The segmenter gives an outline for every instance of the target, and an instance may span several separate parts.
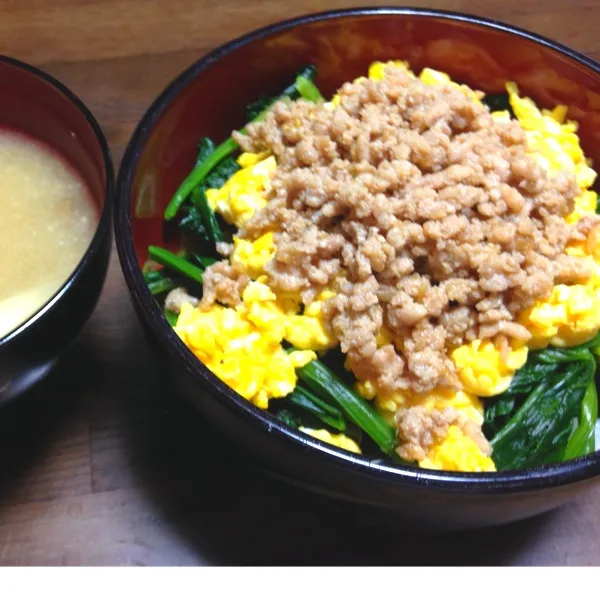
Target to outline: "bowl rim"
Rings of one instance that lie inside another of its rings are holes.
[[[342,450],[288,427],[269,413],[258,408],[231,389],[198,360],[183,343],[167,322],[146,285],[137,262],[131,227],[131,191],[134,173],[141,153],[154,128],[173,101],[198,75],[225,56],[253,41],[315,22],[367,16],[399,16],[433,18],[465,23],[523,38],[560,53],[600,75],[600,64],[564,45],[524,29],[494,20],[459,12],[411,7],[379,6],[340,9],[311,13],[277,22],[251,31],[219,46],[203,56],[177,75],[150,104],[132,134],[120,165],[115,194],[115,238],[117,250],[126,283],[152,334],[158,339],[171,359],[179,362],[199,386],[203,386],[214,401],[222,403],[251,427],[256,428],[322,460],[361,476],[377,480],[381,484],[418,488],[431,485],[438,491],[486,495],[527,492],[570,484],[600,475],[600,451],[572,460],[552,465],[509,471],[478,473],[423,469],[419,467],[378,463],[359,455]]]
[[[6,64],[26,72],[48,83],[64,96],[83,116],[92,129],[95,138],[99,146],[104,167],[105,181],[105,192],[103,202],[94,234],[81,258],[62,285],[40,308],[18,326],[0,339],[0,350],[4,350],[17,341],[20,337],[48,315],[52,313],[55,307],[76,283],[98,252],[101,251],[106,233],[111,231],[111,223],[114,193],[114,170],[111,152],[105,136],[98,122],[88,107],[73,91],[60,81],[45,71],[30,64],[12,57],[0,54],[0,64]]]

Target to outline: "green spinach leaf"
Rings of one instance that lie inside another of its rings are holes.
[[[263,94],[253,102],[247,105],[246,110],[246,121],[249,122],[254,120],[258,115],[269,107],[274,101],[275,97]]]
[[[165,317],[169,323],[172,327],[175,327],[178,318],[178,314],[174,312],[167,309],[165,309],[164,312]]]
[[[301,419],[291,411],[287,409],[279,409],[275,414],[276,417],[289,427],[294,429],[298,429],[302,424]]]
[[[487,399],[485,404],[484,431],[486,437],[491,438],[502,429],[522,404],[528,394],[532,392],[535,386],[560,368],[559,364],[538,363],[533,355],[523,367],[516,372],[508,389],[500,395]]]
[[[264,94],[246,106],[246,121],[251,122],[264,111],[268,109],[274,102],[283,97],[294,99],[300,95],[298,88],[298,78],[305,79],[312,82],[315,79],[317,71],[315,65],[307,65],[297,72],[295,80],[282,91],[273,96]]]
[[[511,118],[515,118],[514,112],[510,104],[509,99],[508,93],[487,94],[482,98],[482,102],[488,107],[491,112],[508,110],[510,114]]]
[[[544,354],[546,359],[553,356],[561,366],[537,383],[533,384],[532,389],[508,421],[496,434],[492,440],[494,462],[499,470],[524,468],[546,463],[550,457],[554,460],[563,455],[573,430],[573,423],[579,417],[583,400],[589,385],[594,383],[595,362],[590,352],[584,348],[587,357],[578,360],[566,361],[566,354]],[[574,349],[573,356],[580,356],[583,351]]]
[[[321,421],[336,430],[342,432],[346,432],[347,424],[343,414],[338,408],[332,405],[301,386],[297,386],[291,394],[287,398],[291,404],[315,416]]]
[[[206,243],[210,242],[210,238],[206,230],[202,213],[200,209],[195,205],[187,205],[181,208],[181,211],[183,215],[178,225],[181,230],[187,233],[194,235],[201,242]]]
[[[209,137],[205,137],[200,140],[196,164],[201,164],[205,160],[211,155],[215,148],[213,141]]]
[[[595,451],[595,428],[598,417],[598,399],[595,381],[592,379],[589,383],[582,401],[579,419],[577,427],[568,441],[562,460],[569,460]]]
[[[218,189],[222,187],[233,174],[238,171],[240,167],[234,157],[228,156],[212,170],[208,176],[192,191],[190,201],[186,201],[181,208],[182,217],[179,222],[178,226],[181,230],[194,236],[198,242],[213,245],[222,238],[222,232],[216,214],[208,206],[206,195],[206,190],[210,188]],[[202,163],[214,150],[214,143],[206,136],[200,143],[197,164]]]
[[[222,187],[232,175],[240,169],[240,167],[236,159],[232,156],[228,156],[215,167],[207,176],[201,185],[206,189],[213,188],[218,189]]]

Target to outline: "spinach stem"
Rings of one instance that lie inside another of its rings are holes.
[[[324,99],[321,94],[319,90],[312,81],[303,76],[298,76],[296,80],[296,86],[301,96],[307,100],[316,103]]]
[[[238,148],[238,144],[231,137],[222,143],[202,162],[195,167],[192,171],[184,180],[165,209],[164,217],[167,222],[175,217],[184,201],[190,194],[218,164]]]
[[[581,405],[581,409],[578,426],[569,439],[562,458],[564,461],[576,458],[594,452],[595,444],[595,428],[598,417],[598,399],[595,381],[592,379],[588,385]]]
[[[173,327],[175,327],[177,323],[178,317],[178,313],[165,309],[164,313],[163,313],[168,323]]]
[[[298,376],[306,385],[310,389],[318,396],[334,403],[358,426],[365,431],[383,452],[397,459],[396,449],[396,433],[393,427],[384,420],[367,401],[360,397],[355,391],[351,389],[333,372],[318,359],[312,361],[305,366],[297,369]],[[293,348],[287,351],[294,351]]]
[[[153,295],[158,295],[162,293],[167,292],[174,289],[175,285],[174,281],[167,277],[161,279],[156,281],[152,281],[148,283],[148,287],[150,291]]]
[[[181,257],[163,248],[155,246],[148,246],[148,254],[149,258],[169,269],[189,278],[201,284],[203,281],[203,270]]]
[[[294,390],[288,397],[289,401],[296,406],[303,409],[312,414],[331,427],[341,432],[346,432],[346,422],[342,413],[337,409],[300,386],[296,386]]]
[[[198,255],[194,254],[196,255],[193,255],[194,259],[200,264],[203,269],[205,269],[217,262],[218,262],[218,259],[211,257],[207,257]]]
[[[206,231],[213,243],[217,243],[223,240],[222,232],[216,217],[215,213],[209,205],[205,190],[204,190],[203,186],[197,186],[192,193],[192,201],[201,213]]]

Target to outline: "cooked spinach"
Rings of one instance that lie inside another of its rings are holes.
[[[173,327],[177,324],[178,314],[174,312],[167,309],[165,309],[164,312],[165,317],[170,325]]]
[[[595,382],[593,378],[589,383],[582,402],[578,425],[569,440],[561,460],[567,460],[588,454],[595,451],[595,428],[598,417],[598,400]]]
[[[585,344],[567,349],[549,347],[543,350],[531,353],[527,362],[515,375],[508,390],[499,396],[488,400],[485,415],[485,433],[492,437],[493,459],[498,470],[522,468],[570,459],[587,454],[594,445],[594,429],[597,416],[597,399],[594,378],[596,367],[595,358],[589,348],[598,341],[591,340]]]
[[[212,243],[215,244],[222,241],[222,233],[221,228],[218,222],[216,214],[212,209],[208,203],[205,184],[201,184],[192,192],[191,199],[193,207],[199,212],[202,218],[202,222],[204,229]]]
[[[200,255],[196,253],[186,253],[186,259],[204,269],[205,269],[217,262],[218,259],[211,257],[207,257]]]
[[[301,96],[305,99],[311,102],[316,103],[324,99],[320,91],[311,80],[303,76],[298,76],[296,80],[296,86]]]
[[[345,432],[347,427],[346,419],[341,411],[337,408],[324,400],[320,398],[301,386],[297,386],[287,398],[291,404],[317,417],[319,420],[340,432]]]
[[[570,348],[561,348],[549,347],[541,351],[534,353],[533,360],[538,363],[549,365],[563,364],[588,360],[590,357],[589,349],[585,344]]]
[[[495,94],[487,94],[482,98],[482,102],[489,107],[490,112],[508,110],[510,114],[511,118],[515,118],[514,112],[510,104],[509,97],[507,93],[499,93]]]
[[[205,137],[200,140],[199,147],[196,164],[200,164],[206,160],[214,151],[215,147],[213,141],[209,137]]]
[[[194,205],[187,205],[181,208],[181,211],[183,215],[178,225],[181,230],[194,236],[198,242],[207,243],[211,241],[211,240],[204,224],[204,218],[199,208]]]
[[[228,156],[207,175],[203,182],[204,189],[214,188],[218,189],[222,187],[232,175],[238,171],[240,167],[236,159],[232,156]]]
[[[275,412],[275,416],[286,425],[291,428],[296,429],[302,425],[300,418],[291,411],[287,409],[281,409]]]
[[[274,96],[264,94],[246,106],[246,119],[248,123],[254,120],[271,106],[278,99],[287,97],[291,99],[295,99],[302,93],[298,86],[298,82],[301,81],[301,86],[305,83],[303,80],[313,81],[316,75],[316,67],[313,65],[309,65],[299,70],[293,83],[286,88],[278,95]]]
[[[329,404],[334,405],[350,420],[363,430],[379,447],[383,452],[398,460],[398,456],[395,450],[397,444],[395,430],[373,407],[368,401],[363,398],[353,389],[345,384],[341,378],[317,358],[304,366],[296,369],[297,375],[313,394]],[[291,347],[288,352],[294,351]]]
[[[185,258],[174,253],[164,248],[155,246],[148,246],[148,255],[150,259],[162,265],[167,272],[171,272],[180,275],[193,281],[194,282],[202,284],[203,269],[193,264]]]
[[[206,190],[210,188],[218,189],[222,187],[231,176],[241,168],[233,157],[229,156],[216,166],[206,178],[192,191],[190,203],[185,203],[180,210],[183,215],[178,225],[180,229],[193,235],[197,242],[215,244],[224,238],[216,215],[213,210],[209,207],[206,196]],[[202,163],[214,150],[214,144],[210,138],[204,137],[200,143],[197,164]]]
[[[143,271],[144,279],[150,291],[154,295],[159,295],[169,291],[176,287],[176,283],[169,275],[165,269],[155,269],[151,270],[149,269]]]
[[[246,110],[246,118],[247,122],[251,122],[259,115],[269,107],[274,102],[274,98],[275,97],[263,94],[253,102],[247,105]]]
[[[492,401],[487,402],[485,406],[484,423],[484,433],[488,439],[492,437],[505,426],[517,409],[517,398],[515,394],[508,393],[508,391],[503,394],[493,398]]]

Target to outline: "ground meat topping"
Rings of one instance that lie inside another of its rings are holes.
[[[170,311],[177,313],[179,313],[183,304],[190,304],[195,307],[199,304],[199,299],[191,295],[190,295],[186,289],[181,286],[170,291],[165,298],[165,308]]]
[[[205,309],[217,302],[234,307],[241,303],[241,293],[250,281],[250,279],[244,271],[236,265],[230,265],[227,261],[223,260],[215,263],[205,270],[203,277],[203,293],[200,305],[200,309]]]
[[[492,451],[491,445],[486,439],[477,423],[464,417],[454,407],[449,407],[439,410],[428,410],[422,406],[414,406],[414,407],[399,409],[395,415],[398,437],[402,442],[397,451],[401,458],[410,462],[423,460],[427,455],[431,447],[436,443],[446,438],[450,425],[457,425],[464,433],[474,441],[485,456],[490,456]]]
[[[347,355],[347,364],[359,380],[370,380],[383,394],[408,389],[421,394],[441,385],[461,388],[448,349],[472,340],[499,336],[527,341],[530,333],[514,321],[519,312],[549,295],[554,285],[582,279],[586,268],[581,260],[563,254],[570,239],[585,239],[598,221],[593,216],[577,228],[566,223],[564,217],[572,211],[578,188],[571,173],[548,174],[528,152],[525,134],[519,122],[495,122],[486,107],[452,86],[427,85],[398,68],[388,67],[383,81],[362,80],[342,86],[338,103],[278,102],[263,122],[249,125],[247,135],[234,134],[244,151],[270,151],[278,161],[267,206],[255,214],[238,233],[250,241],[269,231],[275,231],[276,255],[266,266],[269,286],[276,292],[297,292],[306,304],[327,286],[337,293],[323,305],[325,317]],[[216,300],[238,301],[241,279],[219,264],[206,270],[203,305]],[[376,339],[383,326],[390,331],[392,343],[382,344]]]

